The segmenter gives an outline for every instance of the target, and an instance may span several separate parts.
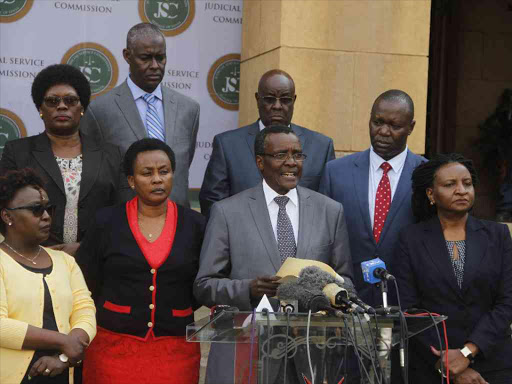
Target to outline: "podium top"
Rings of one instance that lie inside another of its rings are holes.
[[[379,329],[387,328],[398,334],[400,325],[400,318],[398,314],[368,316],[347,314],[340,318],[317,313],[311,315],[310,321],[308,321],[308,313],[258,312],[253,316],[253,312],[229,311],[223,311],[211,320],[209,316],[187,326],[186,331],[187,341],[192,342],[237,343],[251,343],[251,339],[270,329],[275,328],[274,332],[281,332],[288,327],[296,333],[306,330],[309,322],[310,331],[317,332],[340,332],[341,328],[358,329],[374,332]],[[447,319],[446,316],[431,317],[427,316],[405,315],[408,331],[408,338],[413,336]]]

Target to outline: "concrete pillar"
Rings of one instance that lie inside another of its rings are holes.
[[[399,88],[410,94],[415,103],[417,125],[409,140],[409,147],[416,153],[424,153],[430,20],[430,0],[371,0],[245,0],[244,4],[239,123],[243,125],[256,121],[258,115],[254,96],[260,76],[269,69],[278,68],[287,71],[295,80],[297,97],[293,122],[333,137],[336,151],[351,152],[363,150],[369,146],[368,123],[371,106],[375,98],[386,89]]]

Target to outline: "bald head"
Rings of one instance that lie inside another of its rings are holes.
[[[131,28],[128,32],[127,37],[126,48],[133,49],[138,40],[145,39],[152,39],[156,37],[161,37],[165,42],[165,37],[157,26],[153,24],[149,23],[139,23]]]
[[[386,91],[377,97],[372,107],[372,115],[376,107],[381,101],[397,104],[401,104],[404,108],[407,113],[410,120],[414,120],[414,104],[412,99],[405,91],[393,89]]]
[[[291,76],[286,72],[282,70],[278,69],[272,69],[263,74],[259,81],[258,87],[258,91],[261,95],[262,89],[266,84],[268,80],[269,79],[275,76],[282,76],[286,78],[290,83],[292,87],[293,94],[295,94],[295,85],[293,80]]]

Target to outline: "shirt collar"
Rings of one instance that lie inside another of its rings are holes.
[[[258,119],[259,129],[260,131],[264,129],[265,127],[261,120],[262,119]],[[289,124],[288,127],[291,128],[291,124]]]
[[[128,76],[127,79],[127,84],[131,91],[134,98],[134,100],[144,97],[144,95],[148,93],[139,87],[131,80],[130,76]],[[161,84],[159,84],[155,90],[150,94],[152,94],[157,98],[162,101],[163,101],[162,95]]]
[[[395,173],[399,172],[405,163],[406,158],[407,156],[408,146],[406,145],[405,149],[399,154],[387,161],[390,165]],[[370,162],[373,173],[386,161],[375,152],[372,146],[370,148]]]
[[[264,179],[263,180],[263,189],[266,201],[267,206],[268,206],[273,202],[275,197],[280,196],[284,196],[279,194],[275,191],[268,185]],[[289,191],[286,195],[295,206],[298,207],[298,198],[297,189],[295,188]]]

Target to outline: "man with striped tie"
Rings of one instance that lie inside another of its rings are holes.
[[[199,103],[161,84],[165,72],[166,60],[166,39],[155,25],[148,23],[139,23],[128,31],[126,47],[123,51],[123,56],[130,68],[130,74],[122,84],[92,101],[81,122],[80,131],[94,135],[97,139],[118,145],[123,154],[133,142],[146,137],[152,137],[166,142],[174,151],[176,158],[176,168],[173,179],[173,186],[170,198],[179,204],[189,207],[188,190],[189,168],[194,156],[200,111]]]

